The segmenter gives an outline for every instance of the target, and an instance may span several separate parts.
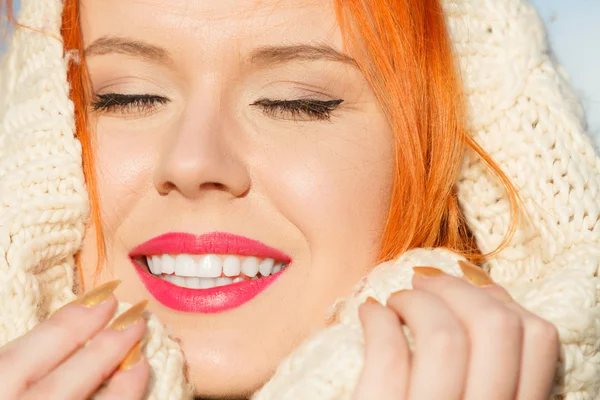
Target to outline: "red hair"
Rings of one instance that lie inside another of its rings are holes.
[[[379,255],[380,261],[392,259],[409,249],[417,247],[446,247],[473,259],[480,259],[497,253],[509,242],[517,227],[519,198],[516,189],[494,161],[467,133],[466,103],[441,5],[439,0],[334,0],[338,20],[342,31],[347,52],[355,59],[375,94],[394,132],[396,160],[393,189]],[[466,148],[473,150],[505,186],[511,206],[511,225],[503,242],[493,253],[481,255],[463,217],[456,194],[455,184]],[[77,136],[83,148],[83,169],[91,203],[91,221],[96,227],[98,255],[101,259],[104,251],[100,207],[94,171],[93,143],[92,136],[87,128],[87,107],[90,97],[79,19],[79,0],[64,0],[61,32],[66,52],[76,52],[79,61],[70,63],[68,77],[71,87],[70,94],[74,104]],[[5,9],[11,12],[11,0],[6,0]]]
[[[356,59],[386,115],[395,137],[396,163],[393,191],[380,251],[380,261],[392,259],[408,249],[419,247],[447,247],[473,259],[480,259],[497,253],[508,243],[514,234],[518,220],[519,198],[516,189],[494,161],[470,136],[467,129],[466,102],[441,4],[439,0],[335,0],[337,14],[347,51]],[[463,217],[456,194],[455,184],[466,148],[471,148],[496,175],[508,193],[512,216],[509,230],[501,245],[492,253],[481,256]]]

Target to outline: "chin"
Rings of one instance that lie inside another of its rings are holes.
[[[229,343],[229,346],[223,342],[213,348],[204,344],[197,345],[191,341],[184,341],[182,346],[188,365],[188,377],[194,386],[196,397],[204,399],[247,399],[270,379],[280,361],[285,355],[278,357],[274,354],[261,351],[263,346],[257,346],[249,348],[237,348]],[[247,340],[244,346],[248,346]]]

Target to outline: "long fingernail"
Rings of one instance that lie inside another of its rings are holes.
[[[122,361],[119,367],[119,370],[123,371],[131,369],[141,358],[142,339],[132,347]]]
[[[76,304],[81,305],[85,307],[93,307],[99,304],[108,299],[120,284],[122,282],[119,280],[115,280],[103,284],[85,294],[81,297],[68,304]]]
[[[374,304],[378,304],[381,305],[381,304],[378,300],[373,297],[370,296],[366,299],[366,303]]]
[[[436,268],[430,267],[418,266],[420,267],[413,267],[414,274],[419,277],[428,278],[436,277],[439,276],[446,275],[446,273],[441,270]]]
[[[474,285],[482,287],[494,285],[495,283],[489,275],[480,267],[476,265],[469,262],[460,260],[458,264],[465,277],[468,281]]]
[[[136,322],[142,317],[148,302],[147,300],[144,300],[134,305],[122,314],[120,315],[111,323],[110,328],[115,330],[120,331],[124,330]]]

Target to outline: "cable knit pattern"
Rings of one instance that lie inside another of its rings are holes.
[[[500,165],[520,189],[530,224],[522,224],[514,242],[488,265],[493,278],[511,291],[524,307],[552,322],[559,328],[563,345],[563,366],[565,370],[556,388],[556,394],[568,393],[568,399],[591,399],[599,396],[600,359],[598,353],[600,326],[596,276],[600,262],[600,235],[598,190],[600,186],[600,167],[590,139],[585,135],[581,107],[550,57],[543,25],[534,8],[521,0],[485,1],[478,0],[449,2],[446,8],[465,80],[474,137]],[[458,182],[459,198],[482,252],[492,251],[501,241],[509,222],[508,201],[501,188],[480,163],[469,153]]]
[[[74,254],[79,248],[88,212],[87,197],[83,181],[80,146],[73,136],[74,123],[72,105],[67,96],[66,65],[60,40],[60,20],[62,8],[61,2],[24,2],[21,21],[32,29],[17,29],[12,46],[4,59],[0,85],[1,100],[0,109],[0,345],[25,333],[50,311],[62,303],[74,298],[73,289]]]
[[[600,261],[600,199],[600,164],[585,130],[581,108],[566,80],[549,55],[543,26],[532,6],[524,0],[447,0],[444,4],[469,100],[471,133],[519,187],[527,215],[510,246],[485,266],[496,281],[505,286],[522,306],[556,324],[561,336],[562,354],[552,399],[587,400],[600,398],[600,320],[598,272]],[[20,22],[33,29],[17,29],[0,73],[0,276],[0,346],[21,335],[61,305],[74,298],[78,283],[74,281],[74,255],[80,246],[88,211],[87,196],[82,175],[80,146],[74,135],[73,107],[68,97],[66,65],[60,40],[61,0],[23,0]],[[284,360],[271,380],[253,396],[253,400],[349,399],[362,366],[363,338],[356,308],[370,295],[384,302],[391,292],[410,287],[413,265],[432,265],[458,276],[457,255],[445,249],[415,249],[388,263],[378,266],[356,288],[355,296],[340,300],[339,322],[310,338]],[[505,192],[484,166],[469,152],[457,183],[459,198],[469,224],[483,252],[491,251],[503,240],[511,213]],[[147,399],[189,399],[192,393],[183,373],[184,357],[156,317],[148,316],[149,335],[144,350],[153,371]],[[127,307],[121,303],[119,313]]]

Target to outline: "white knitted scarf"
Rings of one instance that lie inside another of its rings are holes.
[[[560,331],[562,350],[553,397],[580,400],[600,398],[600,324],[597,271],[600,263],[599,216],[600,163],[585,132],[581,107],[548,50],[543,26],[533,7],[524,0],[446,0],[445,9],[468,94],[471,133],[520,189],[531,224],[521,226],[510,246],[485,265],[495,280],[506,287],[523,307],[554,323]],[[60,40],[62,0],[23,0],[19,22],[33,29],[17,29],[0,72],[0,346],[25,333],[55,309],[74,298],[74,254],[79,250],[88,214],[87,196],[81,166],[81,147],[74,135],[73,103],[68,99],[67,63]],[[384,301],[392,291],[410,287],[412,265],[432,265],[458,276],[455,254],[445,250],[416,249],[405,254],[396,261],[379,266],[359,285],[353,298],[341,299],[340,323],[314,335],[282,362],[274,377],[253,397],[260,400],[349,399],[362,365],[363,339],[356,308],[369,295]],[[482,252],[492,251],[501,241],[509,224],[510,210],[506,195],[496,178],[469,152],[458,180],[459,199]],[[160,400],[190,398],[191,389],[183,377],[183,358],[177,344],[168,337],[159,321],[153,316],[149,322],[150,339],[144,350],[154,371],[148,398]]]

